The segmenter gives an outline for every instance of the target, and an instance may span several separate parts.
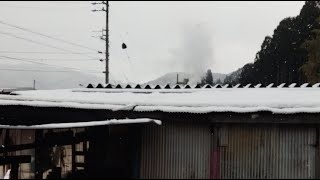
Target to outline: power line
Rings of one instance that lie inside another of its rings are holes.
[[[27,69],[16,69],[4,68],[0,68],[0,71],[15,71],[30,72],[56,72],[54,73],[58,72],[56,73],[63,72],[80,72],[93,73],[97,73],[101,74],[101,72],[95,71],[65,71],[59,70],[61,71],[55,70],[43,70],[31,69],[25,70]]]
[[[96,58],[90,59],[67,59],[51,58],[22,58],[25,60],[41,61],[59,61],[57,62],[62,61],[94,61],[98,60]],[[1,59],[1,55],[0,57]]]
[[[54,3],[58,4],[62,4],[77,5],[81,5],[79,4],[75,4],[75,2],[73,1],[37,1],[40,3],[45,3],[54,4]],[[78,3],[85,3],[83,2],[87,3],[89,2],[81,1],[76,2]],[[82,4],[84,5],[86,4]]]
[[[16,69],[4,68],[0,68],[1,71],[19,71],[34,72],[71,72],[69,71],[57,71],[43,70],[33,70],[35,69],[31,70],[21,69]]]
[[[0,7],[16,8],[29,9],[35,9],[50,8],[50,9],[53,8],[89,8],[86,6],[73,6],[75,5],[71,6],[59,6],[61,5],[57,6],[24,6],[8,4],[1,4]]]
[[[37,64],[44,65],[48,65],[48,64],[37,62],[32,61],[19,58],[12,57],[6,56],[0,56],[0,57],[9,59],[19,61],[27,62]]]
[[[66,52],[69,52],[74,53],[74,52],[61,48],[54,46],[44,43],[36,41],[35,41],[31,39],[20,37],[10,33],[0,31],[0,34],[2,34],[12,37],[26,41],[36,44],[51,48],[52,48]],[[87,57],[94,58],[94,57],[87,56]]]
[[[6,25],[11,27],[15,28],[31,33],[44,37],[58,41],[71,45],[83,48],[97,52],[98,51],[94,49],[83,45],[80,45],[76,43],[68,41],[50,36],[49,35],[34,31],[35,30],[32,30],[19,26],[11,24],[8,23],[0,20],[0,24]]]
[[[39,52],[23,51],[0,51],[0,53],[21,54],[96,54],[98,53],[86,52]]]
[[[13,34],[5,32],[0,31],[0,34],[2,34],[12,37],[26,41],[34,43],[40,45],[52,48],[63,51],[68,52],[70,51],[65,50],[65,49],[54,46],[44,43],[40,42],[25,38],[17,36]]]
[[[1,57],[13,60],[25,62],[37,64],[41,65],[50,66],[57,68],[72,69],[70,70],[77,71],[82,71],[82,70],[74,68],[62,66],[54,65],[45,63],[37,62],[29,60],[23,59],[24,58],[19,58],[7,56],[0,56]]]

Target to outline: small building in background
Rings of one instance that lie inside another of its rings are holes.
[[[188,78],[184,78],[183,81],[180,81],[179,78],[179,74],[177,74],[177,79],[176,84],[179,85],[187,85],[189,83],[189,79]]]
[[[0,88],[0,94],[10,94],[11,92],[20,91],[24,91],[35,90],[35,88],[25,87],[21,87],[17,88]]]

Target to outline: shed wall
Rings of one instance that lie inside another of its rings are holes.
[[[140,178],[144,179],[149,178],[153,179],[158,178],[194,179],[209,178],[210,172],[210,149],[211,133],[209,124],[198,124],[190,122],[186,123],[180,123],[164,122],[162,126],[145,126],[142,131],[142,144]]]
[[[230,126],[223,126],[220,128],[216,128],[217,135],[219,140],[218,145],[213,150],[219,152],[219,161],[214,167],[219,167],[219,171],[217,172],[215,177],[224,179],[237,178],[252,178],[256,179],[275,178],[285,179],[290,178],[316,178],[318,144],[316,128],[299,126],[257,126],[234,125]]]

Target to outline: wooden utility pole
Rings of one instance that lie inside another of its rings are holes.
[[[109,82],[109,27],[108,29],[109,23],[109,1],[103,1],[99,3],[95,2],[91,4],[96,5],[105,5],[106,7],[107,8],[102,7],[104,8],[97,10],[98,9],[91,10],[94,12],[101,11],[106,12],[106,35],[104,35],[102,34],[101,40],[105,40],[106,44],[105,61],[106,65],[105,66],[105,83],[108,84]],[[103,33],[103,31],[101,32]],[[105,38],[103,37],[105,36]]]
[[[108,29],[109,23],[109,3],[110,2],[106,1],[106,73],[105,71],[106,75],[106,84],[110,83],[109,82],[109,27]]]

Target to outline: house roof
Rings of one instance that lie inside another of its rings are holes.
[[[320,92],[319,83],[312,86],[306,84],[301,86],[281,86],[272,88],[268,88],[255,85],[253,86],[237,86],[237,88],[223,86],[214,88],[206,86],[198,88],[194,87],[182,88],[184,87],[176,88],[175,86],[168,89],[164,87],[155,89],[151,85],[147,88],[136,89],[123,86],[121,88],[114,86],[109,86],[112,88],[85,88],[77,89],[55,90],[18,91],[10,94],[12,95],[0,95],[0,105],[17,105],[39,107],[53,107],[68,108],[91,109],[100,109],[116,111],[121,111],[149,112],[158,111],[167,112],[190,113],[232,112],[245,113],[265,111],[277,114],[312,113],[320,113]]]

